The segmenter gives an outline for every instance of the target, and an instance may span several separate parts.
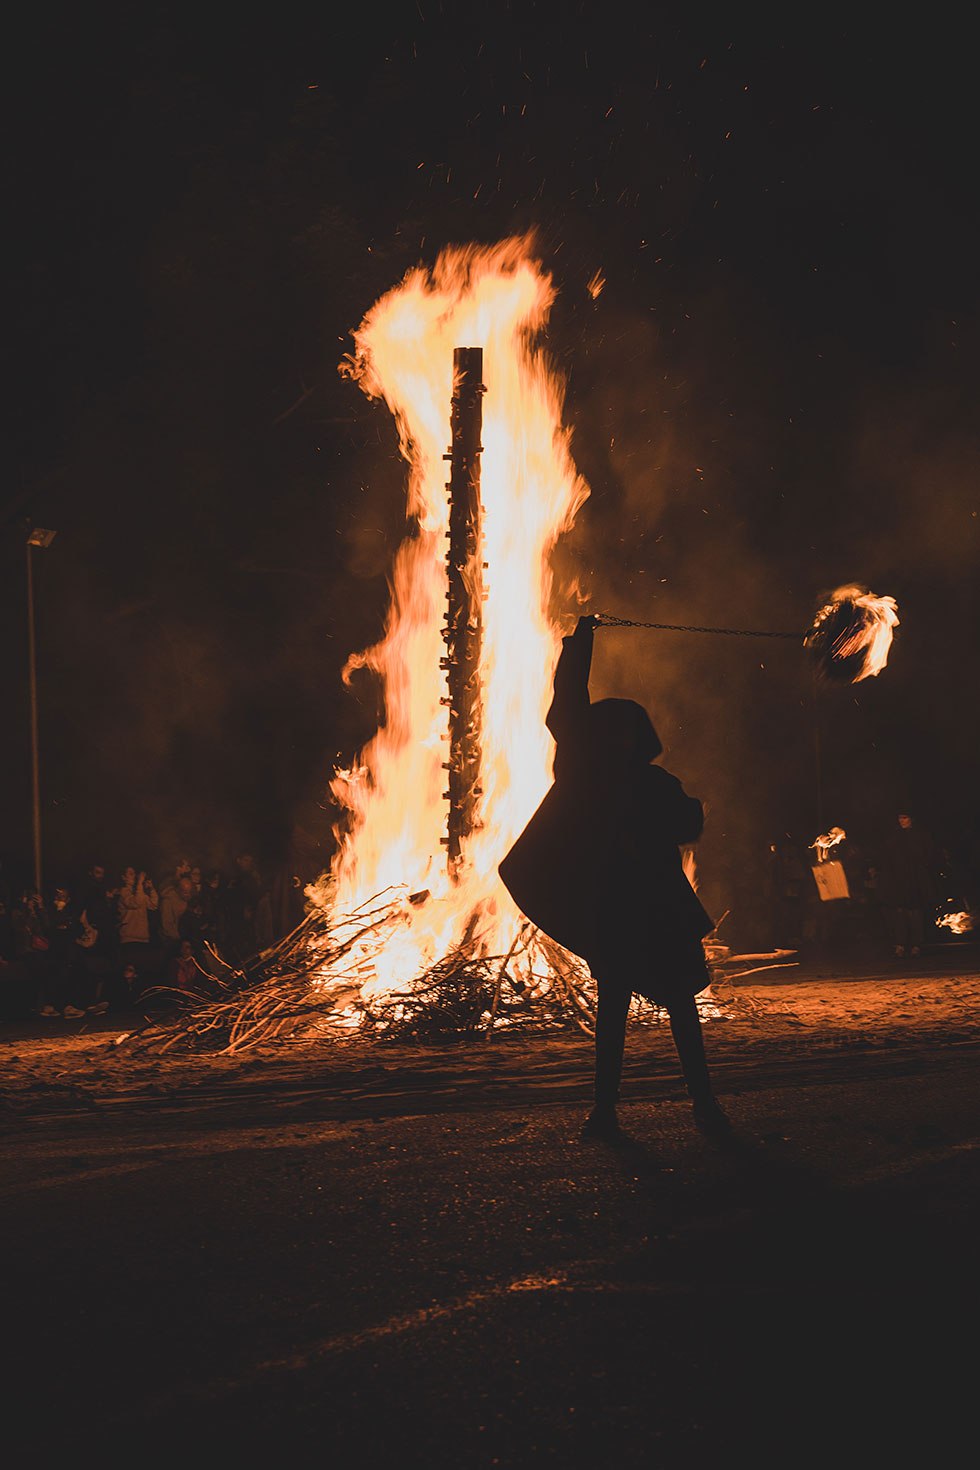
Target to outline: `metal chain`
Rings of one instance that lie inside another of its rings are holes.
[[[600,626],[635,627],[674,631],[696,632],[734,636],[747,636],[767,638],[781,638],[802,641],[807,635],[796,633],[707,627],[690,625],[676,625],[630,620],[599,612],[596,616]]]

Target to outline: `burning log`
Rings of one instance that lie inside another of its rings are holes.
[[[829,681],[854,683],[875,676],[885,667],[895,627],[899,624],[895,599],[889,596],[878,597],[855,583],[838,587],[817,614],[813,625],[804,642],[816,660],[818,671]]]
[[[454,388],[452,400],[449,498],[448,614],[443,636],[448,648],[441,665],[447,670],[450,740],[447,795],[449,802],[447,844],[450,873],[457,874],[464,842],[476,825],[480,788],[482,721],[480,677],[482,642],[482,577],[480,476],[483,354],[481,347],[454,349]]]

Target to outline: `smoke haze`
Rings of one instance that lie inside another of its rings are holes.
[[[711,810],[699,858],[708,906],[752,913],[769,844],[787,831],[804,844],[835,822],[872,844],[899,801],[915,805],[946,841],[963,842],[976,825],[977,310],[975,193],[965,188],[973,88],[965,57],[943,37],[826,18],[818,36],[788,15],[776,28],[692,10],[638,20],[613,6],[518,9],[494,3],[467,19],[430,6],[383,5],[340,22],[329,7],[284,6],[272,28],[214,9],[187,26],[171,12],[108,6],[100,17],[21,18],[14,102],[25,124],[11,195],[20,246],[13,328],[19,369],[0,557],[9,714],[3,728],[3,845],[17,862],[31,850],[23,518],[59,531],[35,560],[45,841],[51,872],[96,858],[169,866],[177,848],[216,863],[246,845],[272,863],[323,865],[332,849],[328,773],[374,733],[380,693],[366,673],[342,687],[342,664],[381,633],[391,559],[405,530],[404,479],[393,423],[335,370],[363,313],[412,266],[454,241],[493,241],[533,227],[558,289],[548,347],[567,379],[573,454],[593,493],[556,554],[556,608],[574,615],[576,587],[594,607],[643,621],[805,631],[825,591],[851,580],[896,597],[902,624],[881,678],[814,694],[807,655],[790,641],[609,629],[598,635],[594,695],[629,694],[648,704],[673,768]]]

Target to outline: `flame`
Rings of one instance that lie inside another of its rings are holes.
[[[937,927],[946,927],[954,934],[959,935],[972,931],[974,924],[973,915],[968,911],[961,911],[953,913],[948,913],[937,920]]]
[[[836,589],[817,615],[805,642],[820,658],[822,672],[829,678],[846,678],[853,683],[878,675],[886,665],[895,626],[899,625],[896,600],[890,596],[878,597],[856,584],[847,584]]]
[[[810,846],[810,850],[816,850],[818,862],[826,861],[828,852],[846,839],[846,831],[839,827],[832,827],[828,833],[818,836]]]
[[[350,818],[328,882],[308,891],[315,902],[335,912],[357,913],[382,891],[397,889],[405,894],[398,922],[383,925],[353,947],[365,1001],[400,989],[464,939],[487,955],[505,951],[522,921],[497,875],[497,865],[550,785],[553,745],[543,723],[560,639],[548,616],[551,549],[589,493],[569,455],[568,434],[561,426],[563,383],[542,352],[539,340],[556,293],[525,237],[492,246],[445,249],[430,272],[419,266],[369,311],[355,334],[355,353],[343,367],[369,397],[383,399],[395,417],[408,473],[407,498],[411,529],[396,556],[385,635],[378,645],[350,658],[344,677],[360,666],[375,671],[384,685],[386,721],[349,771],[337,772],[331,788]],[[481,672],[483,710],[482,797],[476,828],[466,841],[455,882],[448,876],[444,838],[447,814],[444,763],[449,753],[445,682],[438,675],[446,594],[445,554],[448,513],[443,457],[449,438],[449,412],[453,386],[453,349],[480,345],[484,352],[482,499],[484,510],[482,558],[487,567]]]

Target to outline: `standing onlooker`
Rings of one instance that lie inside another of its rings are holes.
[[[124,872],[118,903],[118,927],[121,964],[133,964],[144,981],[154,960],[150,939],[149,915],[158,909],[159,899],[152,882],[142,870],[138,873],[131,865]]]
[[[34,1007],[34,990],[29,969],[20,951],[10,892],[0,871],[0,1018],[7,1019],[29,1015]]]
[[[119,891],[108,886],[104,865],[97,863],[92,865],[79,891],[78,898],[79,913],[83,934],[79,942],[83,951],[83,963],[88,978],[89,1012],[102,1015],[109,1007],[108,991],[117,968],[118,935],[116,921]]]
[[[226,888],[221,870],[208,870],[194,905],[197,935],[192,934],[185,915],[185,931],[195,944],[195,951],[201,963],[210,974],[218,976],[225,968],[211,951],[223,956],[227,948],[228,918],[226,907]]]
[[[78,891],[78,903],[80,911],[85,911],[88,921],[99,933],[101,941],[107,944],[115,937],[117,908],[119,889],[110,887],[106,878],[106,871],[103,865],[97,863],[92,865]]]
[[[78,913],[66,886],[57,886],[49,913],[49,930],[51,961],[51,984],[65,1018],[76,1019],[84,1016],[85,1008],[74,1003],[80,996],[83,977],[82,959],[78,943],[83,933]]]
[[[897,957],[918,956],[923,942],[927,913],[931,921],[938,897],[937,883],[939,863],[938,851],[930,835],[916,824],[912,815],[903,810],[898,813],[897,822],[882,853],[880,888],[883,902],[890,914],[894,952]]]
[[[159,896],[162,904],[170,892],[175,892],[181,879],[189,875],[191,871],[191,865],[186,858],[181,857],[176,860],[173,872],[164,879],[160,886]]]
[[[262,892],[262,884],[251,853],[240,853],[235,858],[236,870],[227,887],[225,908],[228,918],[228,932],[227,939],[232,959],[237,963],[242,963],[255,953],[256,945],[256,916]]]
[[[167,983],[171,989],[177,989],[185,991],[194,991],[199,989],[202,978],[202,972],[194,955],[191,940],[181,940],[178,953],[170,960],[167,971]]]
[[[189,875],[183,875],[177,880],[175,885],[164,890],[160,902],[160,925],[161,939],[164,947],[163,960],[166,967],[179,949],[181,940],[180,923],[194,896],[194,885]]]
[[[12,917],[18,957],[27,969],[36,1007],[40,1015],[51,1018],[61,1015],[61,1008],[53,1002],[58,999],[52,982],[53,974],[48,913],[40,894],[26,888],[13,910]]]
[[[780,842],[770,847],[769,888],[771,903],[771,941],[778,947],[798,950],[802,944],[806,900],[812,880],[802,852],[787,834]]]

